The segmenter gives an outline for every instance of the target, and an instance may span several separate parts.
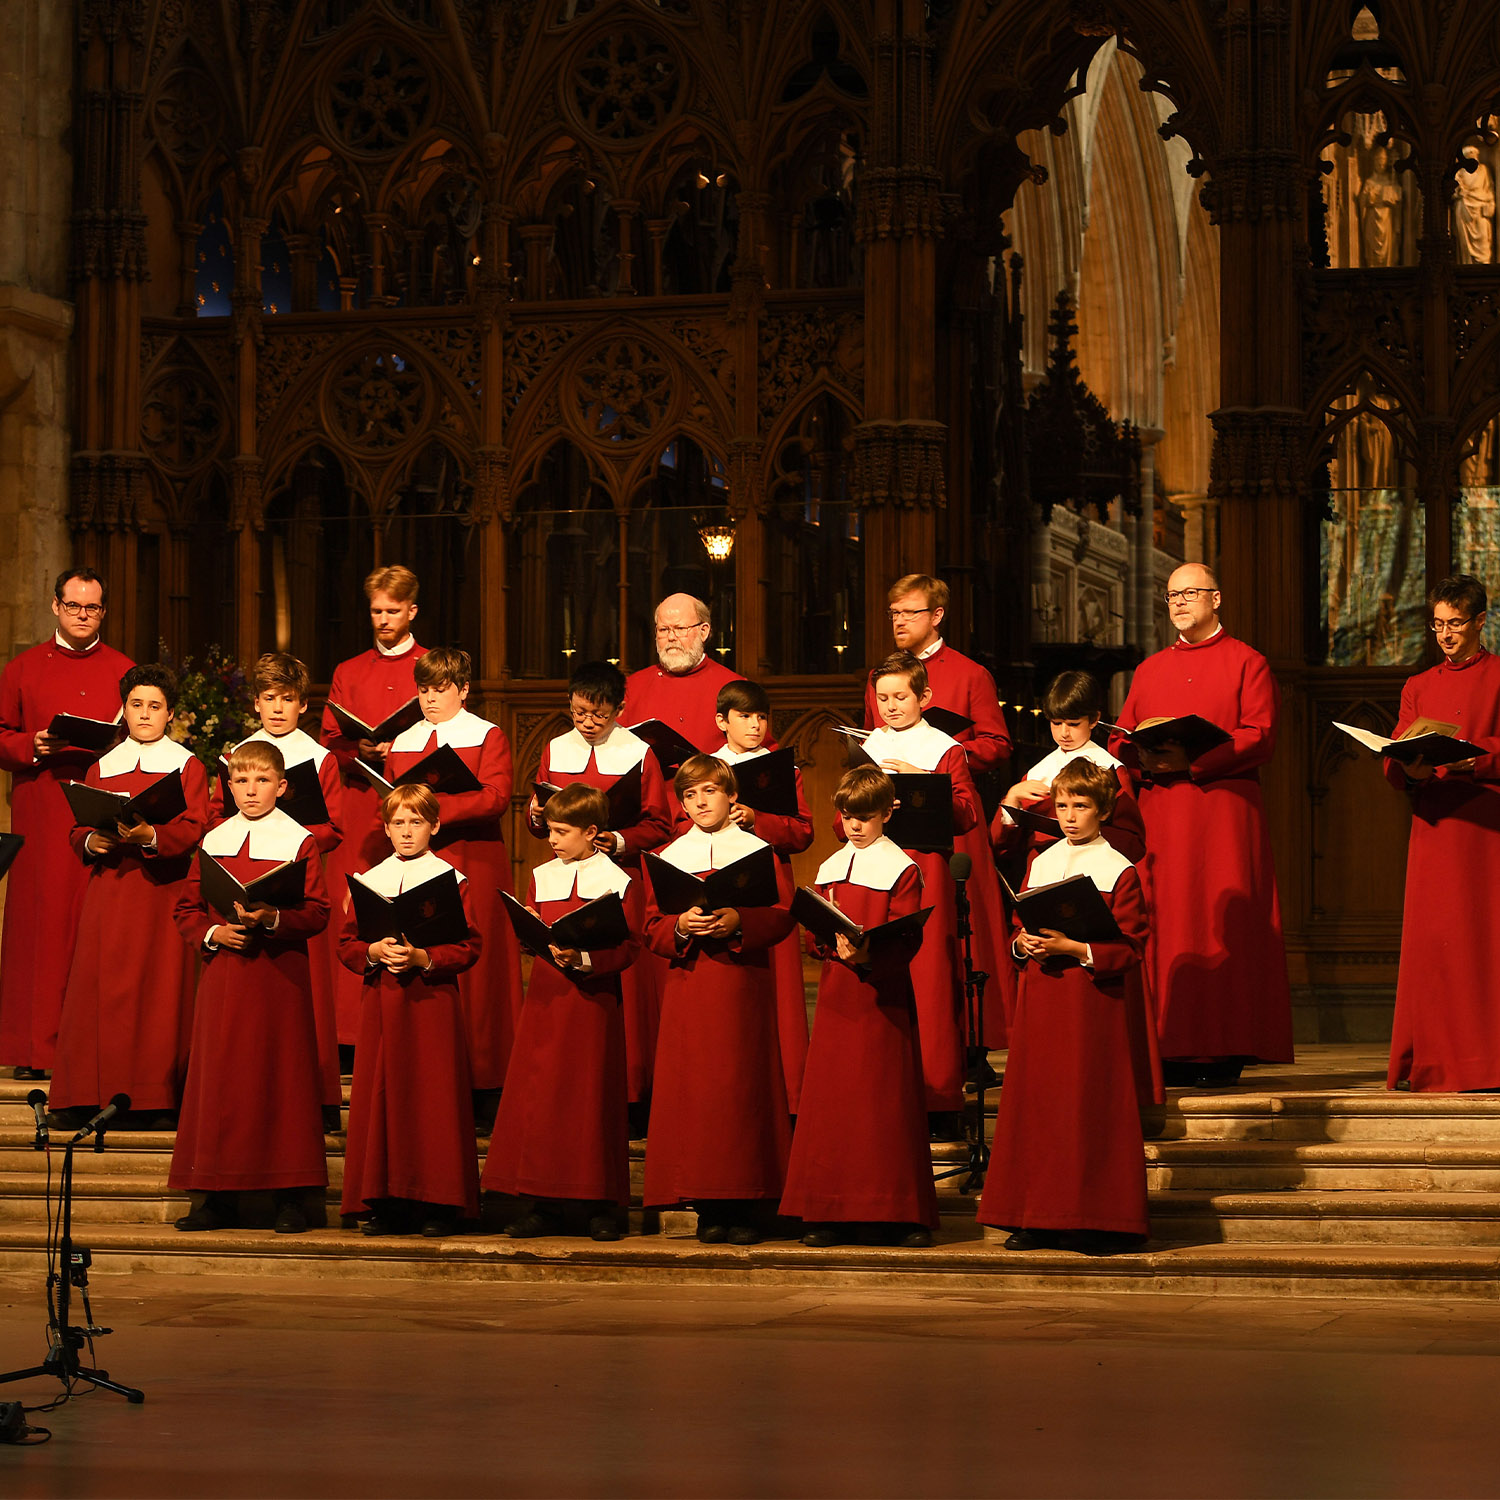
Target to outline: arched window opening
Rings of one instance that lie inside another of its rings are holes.
[[[861,136],[856,128],[834,121],[812,138],[787,168],[780,197],[789,246],[789,285],[804,289],[856,288],[862,285],[862,255],[855,238],[857,180],[862,152]]]
[[[710,166],[691,165],[678,175],[667,195],[668,206],[676,210],[662,248],[660,292],[667,295],[690,295],[729,292],[738,234],[738,214],[736,186],[727,172]]]
[[[198,236],[195,254],[196,315],[200,317],[227,316],[231,309],[234,284],[234,260],[233,237],[226,215],[223,189],[219,186],[207,200],[197,219],[203,226]]]
[[[294,285],[292,257],[280,211],[272,215],[260,245],[262,312],[267,315],[283,314],[295,310],[293,305]]]
[[[1394,133],[1383,110],[1354,110],[1341,117],[1336,138],[1323,148],[1322,196],[1327,244],[1327,264],[1334,269],[1379,269],[1417,265],[1422,225],[1422,201],[1410,163],[1411,145]],[[1399,69],[1380,68],[1382,76],[1400,78]]]

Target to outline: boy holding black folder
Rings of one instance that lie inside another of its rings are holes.
[[[934,1139],[960,1139],[964,1081],[963,966],[959,946],[955,886],[948,866],[953,836],[973,828],[983,814],[962,745],[922,720],[931,697],[925,666],[908,652],[896,652],[869,673],[882,725],[863,740],[863,753],[879,768],[896,777],[897,818],[888,835],[915,861],[922,873],[924,906],[934,908],[910,971],[915,993],[931,1133]]]
[[[895,801],[890,777],[873,767],[861,765],[844,774],[833,799],[849,842],[821,864],[815,892],[861,929],[858,941],[839,931],[830,944],[809,933],[812,950],[824,960],[800,1114],[789,1161],[781,1212],[804,1220],[803,1244],[827,1247],[858,1236],[865,1243],[927,1246],[938,1221],[910,964],[921,942],[922,876],[915,862],[884,835]]]
[[[273,744],[253,740],[234,749],[229,760],[230,790],[239,812],[209,832],[176,905],[175,925],[204,958],[197,991],[191,1057],[168,1185],[204,1196],[175,1226],[188,1232],[232,1226],[239,1218],[238,1194],[248,1191],[276,1193],[276,1231],[296,1234],[308,1226],[307,1209],[327,1183],[316,1032],[306,940],[327,926],[330,904],[311,834],[276,806],[286,787],[281,754]]]
[[[625,891],[632,928],[638,933],[644,925],[644,883],[641,877],[641,855],[671,841],[672,817],[661,767],[652,747],[618,722],[626,688],[624,673],[607,661],[581,663],[570,679],[568,709],[573,728],[549,741],[543,751],[528,812],[529,830],[538,838],[548,838],[548,826],[541,807],[549,789],[583,783],[609,793],[611,814],[597,836],[599,847],[631,877]],[[654,955],[646,954],[620,975],[626,1043],[629,1100],[633,1116],[632,1135],[644,1136],[660,1008],[660,988],[665,975]]]
[[[500,892],[513,890],[511,866],[500,823],[513,791],[511,748],[502,728],[466,710],[473,668],[467,651],[443,646],[425,653],[412,668],[423,719],[397,736],[385,761],[386,778],[394,783],[435,752],[447,751],[457,762],[454,780],[434,787],[441,816],[432,849],[470,879],[471,916],[483,942],[477,962],[459,977],[459,990],[465,1013],[471,1067],[480,1126],[488,1127],[504,1080],[522,997],[519,947],[500,904]]]
[[[791,1135],[771,984],[770,949],[791,931],[794,919],[778,891],[771,847],[730,819],[738,795],[735,773],[719,759],[701,754],[688,759],[678,770],[673,789],[695,826],[648,862],[653,886],[647,901],[646,943],[670,963],[663,1001],[644,1198],[646,1207],[696,1206],[700,1242],[751,1245],[762,1237],[766,1207],[780,1197]],[[742,892],[742,905],[685,905],[670,897],[678,874]]]
[[[173,913],[208,818],[208,776],[198,758],[166,733],[176,708],[177,681],[170,669],[152,663],[131,668],[120,680],[122,719],[129,737],[88,768],[83,788],[141,799],[148,818],[130,808],[109,827],[81,820],[72,832],[72,846],[90,873],[60,1023],[49,1105],[61,1123],[79,1124],[118,1092],[130,1095],[133,1115],[161,1128],[173,1128],[187,1066],[193,1011],[194,957],[175,930]]]
[[[813,828],[803,789],[801,773],[789,748],[771,751],[764,744],[770,736],[771,714],[769,696],[759,683],[739,679],[721,686],[716,698],[716,723],[726,740],[713,754],[736,771],[740,797],[730,814],[733,822],[770,844],[776,855],[778,879],[784,898],[790,903],[795,887],[790,856],[804,852],[812,844]],[[797,1116],[808,1047],[808,1022],[800,943],[796,930],[774,948],[772,956],[779,1039],[790,1112]]]
[[[1149,1233],[1143,1144],[1132,1054],[1129,981],[1141,961],[1149,928],[1139,878],[1130,862],[1100,832],[1119,790],[1113,770],[1078,757],[1054,777],[1051,791],[1064,836],[1034,860],[1018,907],[1013,952],[1022,969],[1016,1016],[979,1222],[1012,1230],[1007,1249],[1069,1248],[1097,1254],[1132,1247]],[[1086,885],[1080,896],[1062,890],[1040,917],[1029,908],[1048,899],[1045,888],[1080,878]],[[1098,912],[1092,927],[1078,917],[1092,906]]]
[[[427,1238],[446,1235],[460,1214],[478,1217],[478,1170],[467,1045],[456,976],[473,965],[482,941],[469,916],[468,880],[428,847],[440,824],[437,797],[424,786],[398,786],[383,797],[380,814],[394,853],[364,874],[348,877],[351,901],[340,931],[338,954],[345,967],[361,976],[364,999],[352,1087],[342,1198],[344,1216],[368,1215],[362,1228],[367,1236],[420,1230]]]
[[[534,964],[482,1180],[483,1189],[531,1200],[528,1210],[506,1229],[516,1239],[564,1233],[574,1220],[585,1221],[594,1240],[618,1240],[630,1193],[625,1030],[621,980],[639,952],[639,938],[624,922],[631,877],[599,849],[599,837],[607,828],[608,802],[602,790],[578,781],[552,794],[543,809],[554,859],[533,870],[527,909],[549,927],[594,902],[610,908],[618,939],[589,948],[537,942]]]
[[[253,706],[263,726],[248,739],[275,744],[283,759],[289,791],[280,801],[281,808],[308,830],[325,860],[337,850],[342,840],[343,787],[336,756],[298,726],[307,706],[310,678],[307,667],[291,654],[276,652],[260,655],[252,670]],[[341,1128],[342,1087],[336,1002],[335,933],[329,928],[308,941],[318,1039],[325,1125],[333,1133]],[[233,800],[228,793],[227,757],[211,790],[210,827],[224,821],[233,811]]]

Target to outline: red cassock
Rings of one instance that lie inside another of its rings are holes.
[[[865,1222],[922,1224],[936,1230],[939,1220],[932,1165],[921,1058],[909,965],[918,945],[895,942],[873,948],[870,965],[861,969],[825,956],[799,1115],[781,1205],[781,1213],[811,1222]],[[817,874],[817,890],[863,927],[874,927],[921,909],[921,875],[913,861],[886,838],[864,849],[843,848],[824,862]]]
[[[440,745],[450,746],[481,782],[479,791],[439,795],[440,825],[431,849],[468,877],[471,912],[483,943],[476,963],[459,976],[459,991],[465,1013],[474,1090],[495,1090],[503,1085],[522,996],[520,951],[498,893],[513,891],[512,871],[500,821],[513,791],[510,744],[501,728],[462,709],[456,716],[437,724],[422,721],[397,737],[387,758],[386,775],[393,781]]]
[[[642,816],[635,824],[617,830],[625,847],[613,860],[631,877],[624,899],[632,930],[639,933],[645,925],[645,889],[641,874],[642,852],[656,850],[672,838],[672,816],[662,772],[650,747],[617,723],[597,746],[589,744],[576,729],[554,738],[544,749],[535,780],[561,787],[577,781],[605,790],[626,775],[640,776]],[[629,1100],[632,1104],[649,1098],[660,1011],[660,980],[664,977],[655,962],[634,962],[621,973]],[[530,820],[530,829],[537,837],[546,838],[546,823],[540,817]]]
[[[174,771],[181,774],[187,810],[155,828],[155,846],[123,844],[103,856],[87,853],[84,842],[93,829],[74,828],[71,842],[89,875],[60,1025],[49,1102],[54,1110],[101,1104],[123,1091],[137,1111],[176,1110],[186,1074],[193,1020],[194,954],[177,931],[173,916],[208,817],[207,773],[194,755],[178,743],[164,739],[143,745],[127,739],[87,770],[86,784],[132,796]]]
[[[806,997],[802,963],[802,946],[795,928],[771,953],[776,996],[778,1035],[789,1107],[793,1115],[798,1114],[809,1043]],[[804,852],[813,842],[814,828],[805,797],[800,769],[795,771],[797,810],[792,816],[756,812],[753,834],[770,844],[777,856],[778,881],[783,899],[789,906],[796,888],[790,856]],[[764,748],[747,754],[735,753],[725,744],[712,753],[732,767],[768,752]],[[680,814],[679,827],[685,832],[689,821]]]
[[[1085,873],[1101,888],[1124,940],[1092,944],[1093,969],[1072,958],[1025,963],[986,1183],[977,1217],[981,1223],[1010,1229],[1091,1230],[1143,1235],[1149,1232],[1146,1179],[1137,1090],[1132,1066],[1126,978],[1145,950],[1148,926],[1139,878],[1129,862],[1101,837],[1084,846],[1056,843],[1035,861],[1031,875],[1038,886]]]
[[[342,811],[344,795],[337,757],[298,728],[278,737],[263,729],[250,736],[245,743],[253,741],[274,744],[281,753],[287,770],[309,761],[314,762],[328,818],[321,822],[299,819],[312,837],[324,861],[325,877],[342,842]],[[333,924],[310,939],[308,945],[324,1107],[342,1105],[342,1078],[338,1051],[336,930]],[[227,766],[222,765],[211,787],[210,827],[216,826],[237,811],[227,784]],[[338,910],[348,903],[335,899]]]
[[[1014,1005],[1013,965],[1006,950],[1007,917],[983,817],[971,828],[955,834],[955,850],[968,854],[972,865],[967,890],[972,910],[972,946],[974,966],[991,976],[985,990],[983,1016],[984,1045],[993,1049],[1007,1045],[1009,1018]],[[957,713],[975,721],[954,737],[964,749],[971,774],[997,771],[1012,755],[1012,742],[991,674],[981,665],[943,642],[924,661],[933,695],[930,707]],[[880,725],[873,684],[867,683],[865,697],[865,728]]]
[[[656,663],[629,675],[619,721],[628,726],[656,718],[673,729],[704,753],[723,740],[715,720],[717,694],[726,682],[743,680],[742,676],[706,655],[692,670],[672,674]]]
[[[382,1200],[395,1199],[458,1207],[472,1217],[478,1215],[478,1166],[467,1042],[456,977],[473,965],[483,942],[471,918],[466,941],[429,947],[430,969],[396,975],[381,965],[371,965],[351,908],[342,921],[338,944],[339,960],[362,980],[363,1006],[351,1093],[341,1212],[352,1215],[375,1209]],[[452,866],[429,852],[406,860],[393,855],[358,878],[387,898],[448,873],[459,880],[465,913],[469,913],[469,884]]]
[[[962,1107],[964,1075],[964,1006],[962,953],[959,945],[955,887],[945,853],[906,850],[921,871],[923,904],[934,909],[927,922],[921,946],[911,966],[929,1111],[956,1111]],[[946,775],[952,782],[954,835],[983,824],[981,805],[961,745],[922,721],[906,730],[877,729],[864,742],[864,751],[878,764],[889,759],[899,759],[926,771]],[[842,839],[842,820],[836,820],[836,831]]]
[[[53,1066],[58,1026],[88,873],[68,843],[74,819],[60,786],[64,780],[81,780],[94,757],[84,752],[64,752],[39,763],[34,758],[34,735],[45,730],[57,712],[111,721],[120,717],[119,680],[133,664],[129,658],[99,641],[85,653],[61,647],[54,637],[16,656],[0,676],[0,769],[12,773],[11,830],[26,840],[8,875],[0,959],[0,1062],[42,1068]]]
[[[343,736],[335,719],[325,706],[317,738],[334,754],[342,778],[342,840],[327,856],[327,875],[337,911],[348,908],[346,877],[382,860],[389,851],[388,843],[373,843],[369,852],[364,845],[371,834],[379,832],[379,793],[353,765],[360,753],[356,742]],[[390,655],[375,647],[336,666],[327,699],[374,726],[416,695],[412,666],[427,650],[409,637],[405,647]],[[357,1039],[362,1008],[362,985],[357,976],[335,964],[334,975],[339,1042],[352,1046]]]
[[[1491,994],[1500,968],[1500,927],[1492,900],[1465,897],[1466,890],[1484,893],[1500,847],[1500,658],[1482,650],[1456,666],[1445,662],[1406,681],[1395,736],[1403,733],[1420,717],[1457,725],[1457,735],[1484,749],[1472,772],[1458,773],[1442,767],[1427,781],[1409,780],[1397,761],[1386,758],[1386,773],[1393,784],[1411,791],[1413,809],[1406,879],[1403,935],[1387,1086],[1406,1079],[1414,1091],[1465,1091],[1500,1087],[1500,1013]]]
[[[243,884],[293,859],[307,859],[304,901],[281,910],[276,930],[257,935],[247,950],[207,949],[199,981],[190,1060],[168,1185],[179,1191],[223,1192],[321,1186],[327,1183],[316,1033],[306,941],[329,923],[329,901],[314,840],[287,815],[275,810],[254,822],[237,815],[204,836],[203,848]],[[202,948],[223,919],[203,903],[196,860],[175,907],[176,927],[195,949]]]
[[[589,952],[589,968],[562,970],[541,957],[535,959],[482,1181],[484,1190],[541,1199],[570,1199],[627,1206],[630,1198],[625,1029],[622,1014],[622,979],[640,950],[634,933],[624,946]],[[533,871],[528,903],[549,925],[589,901],[613,892],[625,899],[634,881],[606,856],[598,854],[579,862],[550,861]]]
[[[1289,1062],[1293,1057],[1290,998],[1273,861],[1258,771],[1272,757],[1279,713],[1279,689],[1263,655],[1221,631],[1202,643],[1178,642],[1141,663],[1119,720],[1129,730],[1145,719],[1196,714],[1232,734],[1232,742],[1202,754],[1188,772],[1141,777],[1133,745],[1116,735],[1109,746],[1140,778],[1139,799],[1148,843],[1144,871],[1155,915],[1147,956],[1162,1058],[1235,1058]]]
[[[648,892],[645,942],[670,964],[664,992],[644,1193],[646,1207],[667,1207],[707,1200],[775,1200],[781,1193],[791,1133],[772,994],[771,949],[792,930],[793,920],[786,906],[740,909],[741,930],[728,940],[695,938],[678,943],[675,916],[661,913]],[[696,828],[667,847],[661,856],[688,873],[702,875],[766,846],[761,839],[732,826],[710,834]]]

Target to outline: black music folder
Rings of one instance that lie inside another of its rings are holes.
[[[106,721],[63,713],[54,714],[46,733],[64,740],[71,747],[100,755],[122,740],[126,733],[125,726],[118,720]]]
[[[842,935],[857,948],[867,939],[876,944],[913,934],[921,934],[933,909],[925,908],[871,928],[865,928],[854,922],[838,907],[810,887],[799,886],[794,895],[790,910],[798,923],[811,933],[824,948],[833,949],[836,936]]]
[[[397,785],[424,785],[437,794],[453,794],[478,791],[482,785],[473,772],[451,746],[440,746],[414,764],[392,781],[362,760],[356,759],[354,764],[383,795]]]
[[[930,706],[921,713],[924,721],[953,738],[974,727],[975,720],[951,710]]]
[[[1120,941],[1122,934],[1105,899],[1089,876],[1080,874],[1017,894],[1005,883],[1017,914],[1027,932],[1038,936],[1045,928],[1060,932],[1069,939],[1083,943]]]
[[[1409,765],[1419,759],[1429,766],[1440,767],[1484,755],[1484,750],[1456,735],[1456,726],[1421,719],[1398,739],[1392,739],[1364,729],[1334,721],[1334,725],[1366,747],[1403,765]]]
[[[575,949],[585,953],[618,947],[629,941],[630,931],[620,896],[613,892],[594,898],[550,924],[533,913],[510,893],[501,891],[503,905],[521,945],[538,957],[557,966],[550,952],[550,945]]]
[[[644,860],[659,910],[666,914],[677,915],[696,908],[706,912],[727,908],[754,908],[775,906],[779,899],[775,854],[768,845],[702,877],[686,873],[653,853],[645,853]]]
[[[118,823],[129,827],[139,822],[157,826],[167,823],[187,809],[180,769],[164,775],[134,795],[110,791],[80,782],[64,782],[62,787],[78,826],[87,826],[99,831],[113,833]]]
[[[367,739],[377,744],[386,743],[395,739],[398,735],[423,719],[418,697],[413,696],[374,726],[369,724],[342,706],[330,700],[327,706],[344,736],[354,740]]]
[[[458,873],[449,869],[388,899],[376,891],[357,875],[345,876],[355,914],[359,939],[368,944],[387,938],[401,938],[414,947],[461,943],[468,939],[468,922],[464,913]]]
[[[950,852],[954,841],[952,779],[943,773],[891,773],[891,779],[895,788],[896,806],[886,829],[886,836],[904,850],[923,852]]]
[[[603,791],[609,806],[607,827],[613,832],[633,827],[642,820],[642,770],[638,767],[621,776]],[[537,780],[533,785],[533,794],[540,808],[544,808],[549,798],[561,789],[557,784]]]
[[[1105,724],[1100,727],[1121,733],[1139,748],[1149,751],[1159,750],[1165,743],[1176,742],[1182,746],[1190,761],[1195,760],[1208,751],[1231,742],[1232,736],[1222,728],[1196,714],[1175,717],[1146,719],[1133,730],[1125,730],[1122,726]]]
[[[25,843],[25,836],[12,833],[0,833],[0,879],[4,878]]]
[[[736,779],[739,801],[755,811],[776,816],[793,817],[797,815],[796,767],[793,751],[788,747],[738,762],[731,767]]]
[[[248,909],[261,904],[278,910],[299,905],[304,898],[307,860],[299,859],[282,863],[243,885],[213,856],[200,848],[198,855],[200,886],[205,902],[230,924],[237,922],[235,902]]]
[[[664,773],[670,776],[687,760],[702,752],[675,729],[658,719],[650,719],[626,728],[649,745]]]

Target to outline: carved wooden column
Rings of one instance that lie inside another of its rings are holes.
[[[263,465],[258,452],[256,401],[258,350],[263,337],[261,323],[261,239],[269,222],[256,214],[262,170],[262,154],[259,148],[243,148],[237,160],[241,209],[236,226],[234,294],[231,315],[231,335],[235,360],[235,455],[231,463],[230,524],[236,535],[236,602],[235,651],[242,663],[252,662],[260,649],[260,608],[261,598],[260,539],[264,523]]]
[[[503,681],[509,677],[506,532],[504,526],[510,510],[509,477],[510,452],[506,444],[504,389],[504,348],[509,290],[509,240],[510,212],[494,201],[501,155],[498,140],[487,136],[485,143],[489,196],[481,221],[479,263],[475,282],[480,343],[481,437],[474,501],[474,524],[481,529],[481,612],[480,677],[488,681]]]

